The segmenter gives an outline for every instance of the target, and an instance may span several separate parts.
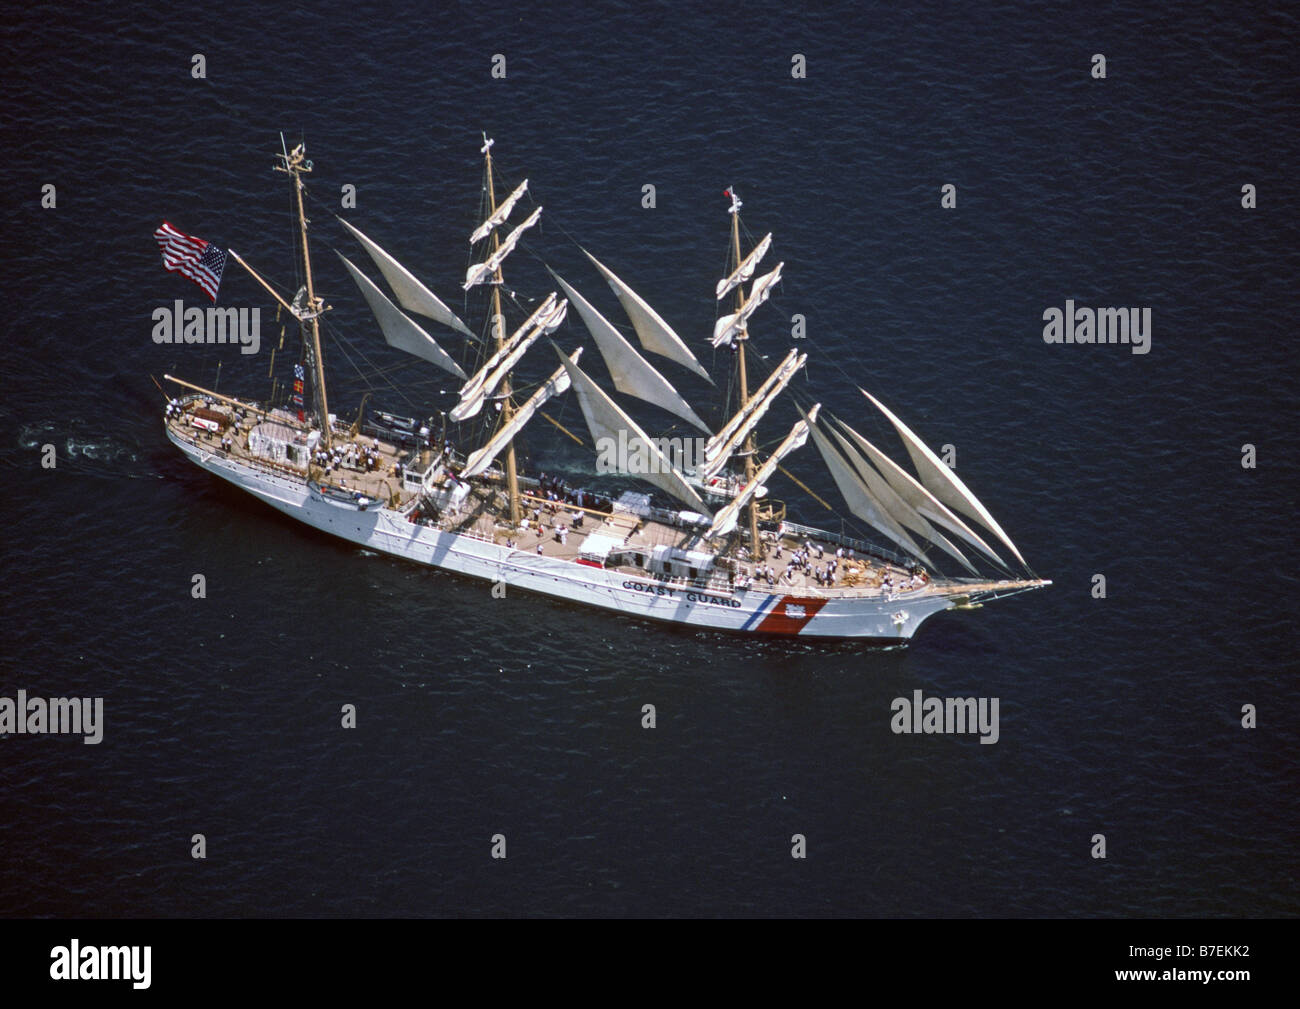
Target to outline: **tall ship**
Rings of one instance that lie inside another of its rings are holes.
[[[910,473],[854,427],[791,386],[808,359],[797,347],[765,354],[753,346],[752,322],[781,279],[784,262],[760,274],[773,235],[742,242],[741,200],[728,188],[728,267],[714,286],[715,328],[696,348],[713,347],[714,377],[702,365],[694,349],[633,288],[584,248],[591,270],[609,285],[629,324],[617,326],[569,280],[551,272],[556,290],[532,300],[506,284],[504,266],[542,215],[524,179],[513,186],[500,179],[485,135],[481,215],[471,235],[462,314],[484,319],[476,331],[356,223],[339,219],[387,287],[339,251],[339,267],[357,285],[387,343],[462,383],[422,418],[378,410],[365,396],[352,419],[330,411],[321,323],[329,307],[318,292],[304,198],[312,166],[301,143],[291,151],[282,141],[275,167],[291,184],[296,221],[297,292],[280,291],[232,250],[228,253],[277,303],[277,316],[298,329],[298,340],[271,350],[293,356],[293,379],[265,400],[233,397],[168,374],[165,434],[193,463],[302,523],[375,551],[490,582],[494,595],[520,589],[633,617],[716,631],[904,645],[927,617],[1044,587],[1000,525],[954,472],[881,399],[861,389],[861,410],[896,432],[912,465]],[[226,254],[165,224],[156,233],[166,267],[199,282],[215,301]],[[540,417],[550,424],[540,435],[571,439],[596,457],[582,472],[528,472],[515,443]],[[847,515],[816,495],[786,464],[810,442],[843,499]],[[785,478],[835,515],[835,530],[800,523],[771,492]],[[726,397],[708,421],[697,412],[661,369],[677,369]],[[565,395],[575,398],[592,440],[584,440],[543,409]],[[671,432],[652,437],[627,411],[635,405]],[[767,430],[777,405],[791,407],[792,426]],[[572,344],[578,330],[590,337],[595,356]]]

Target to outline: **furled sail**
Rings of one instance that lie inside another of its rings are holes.
[[[710,433],[707,426],[671,384],[648,362],[631,345],[597,309],[565,281],[552,271],[553,275],[577,309],[605,361],[618,391],[645,400],[682,418],[701,430]]]
[[[918,512],[902,498],[865,458],[862,453],[833,427],[828,427],[830,432],[851,464],[873,495],[889,515],[903,527],[929,540],[955,558],[972,574],[977,573],[964,554]]]
[[[757,266],[770,248],[772,237],[770,232],[750,253],[730,276],[718,281],[716,289],[716,299],[720,300],[737,286],[750,280]]]
[[[618,277],[588,252],[582,250],[603,275],[620,301],[644,348],[648,351],[671,359],[695,372],[707,380],[712,381],[707,372],[675,331],[660,317],[656,311]]]
[[[809,425],[814,441],[851,512],[872,526],[914,556],[928,561],[923,550],[887,511],[849,464],[837,451],[832,443],[818,428],[815,422]]]
[[[711,343],[715,348],[732,342],[737,335],[743,330],[748,319],[769,297],[772,289],[781,279],[781,273],[784,263],[782,262],[772,271],[754,281],[749,298],[738,312],[718,318]]]
[[[539,319],[532,328],[496,366],[484,379],[477,390],[470,396],[464,398],[449,414],[453,420],[459,422],[479,414],[486,398],[492,395],[506,375],[510,372],[538,338],[553,331],[561,324],[567,312],[567,301],[562,300],[552,308],[549,314]]]
[[[739,424],[745,420],[759,401],[791,366],[798,356],[798,352],[792,349],[781,363],[768,377],[741,408],[711,440],[706,448],[706,458],[712,458],[720,446],[729,438]]]
[[[740,512],[773,475],[782,460],[791,452],[803,446],[807,440],[810,422],[814,423],[821,404],[815,404],[806,415],[808,419],[798,421],[776,451],[757,471],[754,477],[740,493],[717,513],[713,523],[706,536],[710,537],[729,534],[735,528]]]
[[[512,230],[499,247],[486,261],[472,265],[468,268],[463,288],[467,290],[493,276],[507,256],[513,251],[524,232],[535,224],[539,218],[543,208],[538,206],[532,214]]]
[[[379,287],[343,255],[338,253],[369,305],[378,322],[386,340],[390,345],[426,360],[463,379],[466,373],[436,342],[428,333],[383,294]]]
[[[925,518],[975,547],[1002,567],[1007,566],[988,544],[960,518],[936,498],[915,479],[881,450],[855,430],[842,421],[838,421],[839,425],[858,447],[875,465],[895,492]]]
[[[712,477],[721,471],[734,452],[741,446],[765,414],[770,406],[783,391],[806,361],[807,354],[799,355],[788,365],[783,364],[760,388],[760,393],[751,399],[740,422],[722,443],[715,439],[706,446],[704,466],[702,476],[707,479]]]
[[[592,436],[598,444],[604,439],[608,443],[627,445],[644,459],[646,472],[633,473],[691,506],[695,511],[712,519],[712,514],[681,473],[635,422],[623,412],[603,390],[573,362],[569,361],[557,347],[556,351],[571,382]]]
[[[859,390],[880,409],[895,427],[903,441],[924,486],[936,497],[951,507],[977,520],[998,537],[1024,567],[1029,567],[1013,543],[987,510],[952,470],[941,461],[910,429],[878,400],[864,390]]]
[[[528,180],[524,179],[511,195],[497,207],[496,211],[487,218],[471,235],[469,240],[472,245],[485,238],[497,227],[503,224],[518,201],[527,190]]]
[[[460,474],[460,479],[467,479],[484,472],[497,456],[529,421],[540,407],[550,399],[568,390],[571,382],[562,365],[514,412],[509,423],[502,426],[484,446],[470,455],[463,470]],[[580,347],[568,357],[576,365],[584,349]]]
[[[503,341],[499,349],[491,355],[471,378],[467,380],[460,390],[460,397],[462,401],[474,395],[483,387],[484,382],[504,357],[511,353],[535,323],[554,309],[557,296],[553,291],[511,336]]]
[[[467,336],[474,338],[472,331],[435,295],[394,258],[346,220],[338,218],[341,222],[365,248],[395,294],[398,304],[405,309],[433,319]]]

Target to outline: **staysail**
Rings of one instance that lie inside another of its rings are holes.
[[[809,428],[816,445],[851,512],[878,530],[915,557],[928,560],[921,548],[871,493],[868,487],[813,422]]]
[[[615,274],[584,249],[584,253],[603,275],[618,298],[635,330],[642,345],[647,351],[666,357],[688,368],[711,382],[711,378],[682,339],[658,314],[652,307]]]
[[[972,574],[977,573],[964,554],[941,533],[922,515],[897,494],[892,487],[853,444],[832,427],[827,427],[843,453],[877,501],[889,516],[905,528],[927,539],[952,556]]]
[[[1000,566],[1006,567],[1005,562],[958,516],[936,498],[921,484],[881,450],[855,430],[839,419],[835,418],[839,426],[877,468],[895,492],[917,512],[931,522],[975,547]]]
[[[496,228],[503,224],[518,201],[527,190],[528,180],[524,179],[523,181],[508,198],[497,207],[496,211],[489,216],[471,235],[469,241],[473,245],[485,238]]]
[[[983,505],[949,467],[945,464],[898,418],[870,393],[859,390],[880,409],[895,427],[903,441],[924,486],[946,504],[977,520],[998,537],[1024,567],[1028,567],[1020,553],[1006,534]]]
[[[337,252],[368,303],[387,341],[390,345],[426,360],[463,379],[467,376],[460,366],[436,342],[428,333],[383,294],[379,287],[346,258]]]
[[[605,317],[569,284],[552,271],[553,276],[575,306],[596,343],[618,391],[647,401],[682,418],[701,430],[710,433],[707,426],[671,384],[649,362],[645,360]]]
[[[467,336],[474,338],[472,331],[435,295],[394,258],[346,220],[340,217],[340,221],[364,247],[388,283],[401,307],[433,319]]]
[[[565,368],[561,366],[521,405],[514,412],[509,422],[501,427],[484,446],[467,457],[465,469],[460,473],[460,479],[467,479],[484,472],[497,456],[529,421],[540,407],[550,399],[568,390],[571,383]],[[568,357],[576,365],[584,349],[580,347]]]
[[[592,435],[598,444],[603,440],[608,444],[626,446],[642,458],[646,472],[631,472],[691,506],[697,512],[712,518],[712,514],[695,491],[658,447],[633,420],[624,413],[604,391],[557,347],[556,351],[571,382]]]
[[[710,537],[729,534],[735,528],[740,512],[773,475],[782,460],[791,452],[803,446],[807,440],[810,422],[814,423],[821,404],[815,404],[806,415],[807,419],[798,421],[774,453],[755,474],[744,490],[718,512],[706,536]]]

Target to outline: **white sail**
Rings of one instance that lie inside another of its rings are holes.
[[[468,479],[485,471],[497,456],[529,421],[540,407],[550,399],[568,390],[571,382],[562,365],[514,412],[509,423],[502,426],[484,446],[473,453],[467,458],[465,467],[459,475],[461,479]],[[584,349],[580,346],[568,357],[576,365]]]
[[[809,427],[815,443],[852,514],[868,523],[915,557],[928,561],[923,550],[890,515],[844,458],[840,455],[827,437],[813,423]]]
[[[732,342],[737,335],[742,332],[748,319],[769,297],[773,286],[781,280],[781,273],[784,263],[780,262],[774,270],[755,281],[751,289],[749,298],[738,312],[719,318],[715,324],[715,328],[711,343],[715,348]]]
[[[623,412],[599,386],[574,363],[570,362],[557,347],[556,351],[571,381],[591,433],[599,448],[600,443],[631,446],[646,463],[646,472],[630,473],[651,483],[689,505],[696,512],[712,519],[712,514],[681,473],[635,422]]]
[[[466,373],[436,342],[428,333],[383,294],[376,285],[341,253],[337,253],[366,299],[387,341],[390,345],[426,360],[463,379]]]
[[[671,384],[647,361],[632,346],[597,309],[569,284],[552,271],[553,276],[575,306],[596,343],[618,391],[647,401],[684,419],[706,433],[711,433],[706,425]]]
[[[990,546],[959,517],[935,497],[921,484],[881,450],[855,430],[840,420],[839,425],[858,447],[874,464],[897,494],[920,514],[934,524],[959,537],[979,550],[1002,567],[1007,567]]]
[[[761,277],[753,283],[747,304],[753,303],[762,304],[767,300],[773,287],[780,282],[782,270],[784,263],[780,262],[773,271]]]
[[[791,366],[798,356],[798,352],[792,348],[786,357],[753,394],[750,398],[710,441],[706,449],[706,458],[714,457],[718,449],[750,414],[759,401]]]
[[[928,520],[905,501],[867,460],[857,448],[832,427],[828,427],[831,433],[847,458],[870,491],[886,512],[903,527],[929,540],[959,561],[972,574],[978,573],[957,547],[934,528]]]
[[[529,180],[525,179],[508,198],[497,207],[496,211],[487,218],[471,235],[469,240],[472,245],[485,238],[497,227],[503,224],[518,201],[527,190]]]
[[[500,347],[489,357],[472,377],[467,380],[460,390],[460,396],[462,400],[472,396],[481,389],[486,378],[497,366],[504,357],[513,351],[529,330],[537,321],[553,310],[557,296],[553,291],[511,336],[503,341]]]
[[[878,400],[864,390],[859,390],[880,409],[895,427],[903,441],[923,485],[944,503],[977,520],[998,537],[1022,565],[1028,567],[1020,553],[988,511],[951,469],[940,460],[910,429]]]
[[[561,300],[549,314],[538,321],[531,330],[496,366],[485,378],[478,389],[470,396],[463,399],[449,414],[453,420],[459,422],[474,416],[480,412],[486,398],[492,395],[501,382],[536,341],[540,337],[553,331],[562,322],[567,310],[567,301]]]
[[[385,278],[401,307],[435,320],[467,336],[474,338],[472,331],[435,295],[394,258],[346,220],[338,218],[363,246]]]
[[[749,281],[758,265],[770,247],[772,238],[770,232],[750,253],[730,276],[718,281],[716,288],[716,299],[720,300],[738,285]]]
[[[539,218],[543,208],[538,206],[530,216],[513,229],[499,247],[486,261],[472,265],[468,268],[465,281],[462,287],[466,290],[493,277],[509,254],[513,251],[524,232],[535,224]]]
[[[690,369],[712,383],[711,378],[680,337],[658,314],[650,305],[611,271],[584,249],[584,253],[601,272],[620,301],[644,348],[648,351],[669,358]]]
[[[775,400],[784,390],[806,361],[807,354],[798,355],[789,367],[783,366],[774,373],[775,381],[765,382],[759,394],[751,399],[742,419],[725,441],[718,443],[716,439],[707,446],[705,452],[706,462],[701,475],[707,480],[722,470],[730,458],[754,429]]]
[[[803,446],[807,440],[810,420],[814,423],[821,404],[816,404],[808,411],[807,420],[798,420],[786,438],[769,459],[756,472],[754,478],[737,496],[718,512],[711,527],[706,536],[710,537],[729,534],[735,528],[740,512],[773,475],[782,460],[791,452]]]

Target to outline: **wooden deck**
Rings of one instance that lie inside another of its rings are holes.
[[[342,465],[327,472],[321,467],[313,465],[307,470],[277,463],[251,452],[248,446],[248,434],[265,418],[249,413],[239,424],[234,421],[232,408],[227,404],[217,402],[204,409],[224,415],[231,426],[220,432],[209,432],[193,425],[194,407],[202,407],[201,401],[188,403],[186,410],[166,421],[173,431],[200,448],[289,476],[305,480],[309,478],[391,504],[395,493],[399,509],[412,502],[414,495],[404,490],[395,474],[395,466],[412,454],[391,444],[369,436],[353,436],[345,429],[336,428],[333,433],[335,446],[342,449],[354,444],[359,449],[370,447],[378,450],[379,458],[373,470],[366,470],[360,456],[361,466]],[[229,451],[220,447],[224,436],[234,439]],[[274,423],[286,423],[281,418],[271,418]]]

